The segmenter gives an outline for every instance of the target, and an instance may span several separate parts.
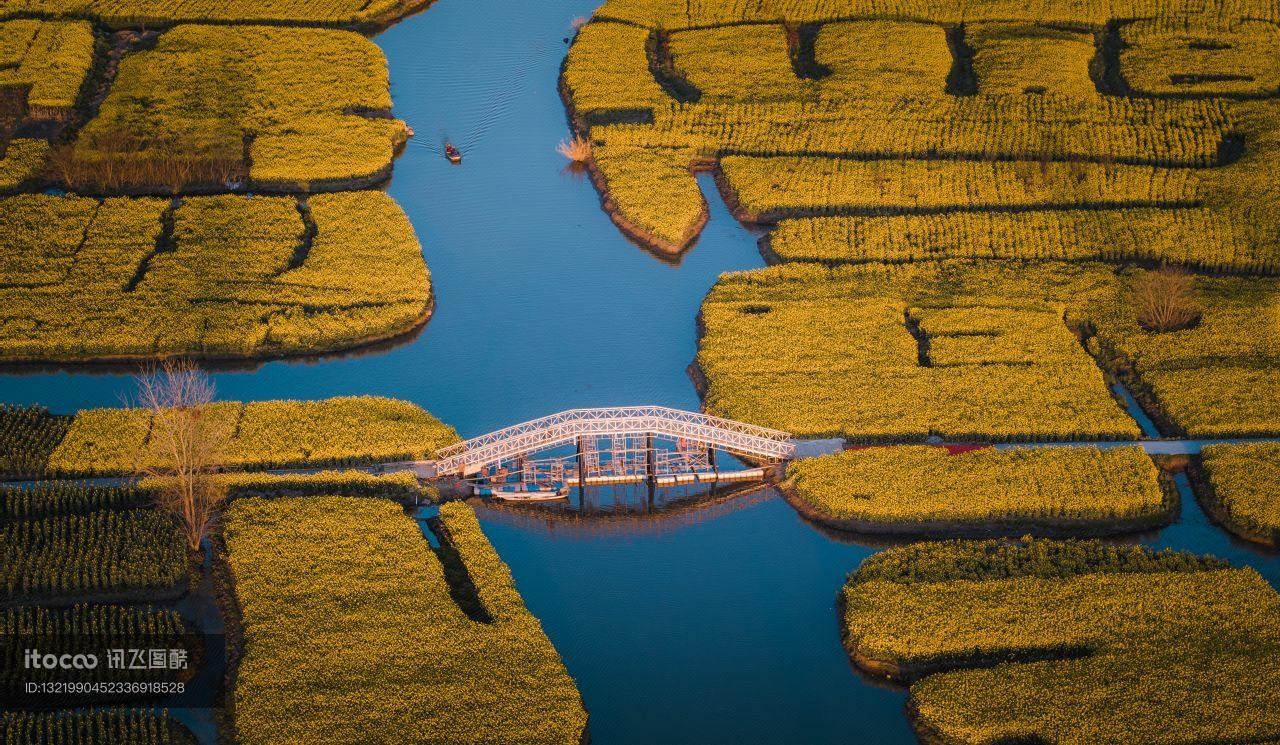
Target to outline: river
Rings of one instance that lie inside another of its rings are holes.
[[[396,115],[411,123],[417,134],[397,163],[390,191],[408,213],[421,238],[437,297],[436,314],[420,336],[393,349],[314,361],[282,361],[214,375],[220,398],[246,400],[379,394],[416,401],[468,437],[567,408],[644,403],[696,409],[699,401],[684,371],[695,354],[695,318],[699,304],[719,273],[762,266],[754,235],[731,219],[706,176],[700,182],[710,198],[712,218],[697,246],[677,265],[666,264],[625,240],[600,209],[599,196],[587,179],[568,170],[553,146],[569,132],[556,84],[571,20],[594,9],[591,1],[442,0],[375,38],[389,57]],[[903,712],[905,693],[866,682],[852,669],[840,645],[834,600],[846,574],[877,548],[830,536],[803,522],[778,496],[767,492],[700,519],[624,523],[597,530],[481,512],[486,532],[512,570],[522,593],[576,678],[588,709],[593,743],[914,743]],[[117,403],[132,388],[127,375],[74,371],[0,377],[0,401],[42,404],[61,412]],[[1192,499],[1178,524],[1145,539],[1153,544],[1208,551],[1257,567],[1273,584],[1280,583],[1280,559],[1244,546],[1208,523]],[[440,154],[445,136],[463,148],[464,164],[452,167]]]

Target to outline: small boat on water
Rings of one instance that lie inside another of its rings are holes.
[[[566,498],[570,492],[569,487],[562,482],[550,483],[512,483],[501,485],[478,485],[473,488],[476,496],[512,502],[526,502],[558,500]]]
[[[460,164],[462,161],[462,155],[460,151],[450,143],[446,143],[444,151],[447,159],[454,164]]]

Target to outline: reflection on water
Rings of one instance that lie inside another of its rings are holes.
[[[568,498],[550,502],[518,503],[495,500],[471,500],[482,521],[504,524],[530,530],[542,530],[549,534],[575,533],[587,535],[634,535],[665,532],[714,519],[731,512],[743,509],[776,496],[771,488],[762,484],[739,484],[666,487],[650,489],[645,484],[621,484],[587,489],[585,494],[576,487]]]
[[[795,512],[770,489],[755,489],[703,511],[679,512],[665,525],[660,519],[665,513],[619,518],[557,520],[535,511],[520,519],[509,514],[518,507],[480,509],[485,532],[510,566],[529,607],[537,615],[580,685],[591,719],[592,743],[914,743],[902,709],[906,695],[899,689],[871,685],[852,670],[841,644],[834,600],[847,572],[873,551],[861,545],[833,542],[803,523]]]

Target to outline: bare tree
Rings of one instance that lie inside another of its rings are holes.
[[[1186,272],[1169,268],[1144,272],[1135,278],[1131,287],[1132,300],[1136,310],[1138,323],[1147,331],[1164,332],[1187,328],[1194,325],[1200,320],[1201,312],[1193,278]]]
[[[137,376],[138,405],[152,412],[152,424],[148,445],[138,459],[138,473],[158,483],[157,505],[174,517],[193,551],[198,551],[220,504],[226,496],[226,485],[217,475],[224,455],[229,434],[225,423],[212,416],[209,408],[214,399],[215,387],[205,372],[190,360],[166,360],[158,367],[148,368]]]

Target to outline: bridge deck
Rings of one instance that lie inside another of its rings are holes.
[[[484,466],[575,441],[580,437],[611,435],[617,436],[650,435],[680,439],[768,460],[781,460],[791,457],[795,447],[788,433],[704,414],[654,406],[635,407],[574,409],[516,425],[441,449],[431,467],[436,475],[469,475],[480,471]]]

